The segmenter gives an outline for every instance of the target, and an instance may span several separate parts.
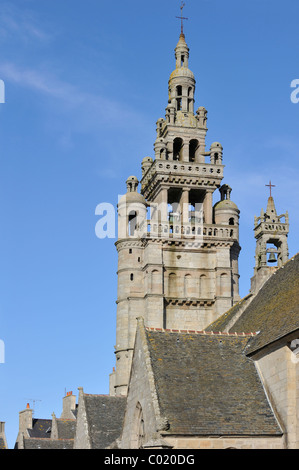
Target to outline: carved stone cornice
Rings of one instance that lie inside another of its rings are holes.
[[[215,302],[215,299],[208,299],[188,298],[181,298],[169,297],[165,297],[166,304],[169,306],[190,307],[202,307],[213,306]]]
[[[155,160],[152,165],[141,180],[141,192],[148,201],[155,198],[162,184],[172,186],[174,185],[183,186],[187,185],[199,189],[205,189],[208,187],[215,189],[220,186],[223,175],[223,171],[224,165],[219,164],[188,162],[160,160]]]
[[[144,246],[144,240],[142,239],[133,239],[127,238],[125,239],[121,239],[116,241],[115,244],[116,247],[118,252],[122,249],[131,248],[143,248]]]

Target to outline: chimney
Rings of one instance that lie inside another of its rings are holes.
[[[5,422],[0,422],[0,438],[2,438],[4,442],[5,447],[6,449],[8,448],[7,443],[5,432]]]
[[[67,419],[74,419],[75,417],[73,413],[71,412],[75,411],[76,407],[76,396],[74,396],[71,390],[69,393],[68,391],[66,395],[63,399],[63,409],[60,418]]]
[[[33,411],[30,407],[29,403],[27,403],[26,409],[22,411],[19,412],[19,432],[25,432],[27,428],[28,429],[32,429],[32,421]]]

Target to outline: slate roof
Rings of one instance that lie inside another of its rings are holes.
[[[74,439],[76,428],[76,420],[58,418],[56,422],[57,422],[58,433],[59,439]]]
[[[30,437],[28,438],[24,438],[24,449],[69,449],[73,448],[76,425],[76,420],[58,418],[57,421],[56,419],[59,439],[51,439],[51,434],[52,420],[42,419],[36,419],[38,418],[32,420],[33,429],[27,429]],[[17,443],[15,447],[17,449]]]
[[[222,435],[281,436],[282,432],[272,411],[253,361],[244,354],[244,349],[248,341],[248,337],[168,332],[165,330],[161,332],[146,330],[146,334],[160,410],[162,418],[167,418],[169,425],[167,433],[185,435]]]
[[[24,449],[40,449],[44,450],[49,449],[73,449],[73,443],[74,443],[73,439],[56,439],[34,438],[25,438],[24,441]]]
[[[205,331],[209,331],[220,332],[227,331],[229,325],[232,320],[238,315],[240,310],[245,306],[247,301],[254,296],[251,294],[249,294],[232,307],[226,312],[207,327],[206,326]]]
[[[32,420],[32,429],[28,429],[29,436],[32,438],[50,438],[51,432],[52,420],[50,419],[37,419],[37,418]]]
[[[266,282],[249,305],[244,311],[240,317],[229,330],[231,332],[261,332],[251,340],[248,346],[247,353],[251,353],[299,329],[299,254],[297,254],[282,267],[277,270]],[[219,331],[223,331],[227,326],[231,316],[229,311],[208,327],[210,330]]]
[[[104,449],[111,445],[114,441],[120,437],[122,430],[124,416],[126,403],[126,397],[117,397],[106,395],[98,395],[84,394],[85,406],[87,418],[90,440],[91,438],[91,447],[94,449]]]

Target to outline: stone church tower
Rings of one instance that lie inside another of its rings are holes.
[[[199,330],[205,328],[239,300],[239,288],[238,259],[240,249],[239,242],[239,209],[231,199],[231,188],[226,184],[222,185],[223,173],[223,148],[219,142],[213,142],[206,151],[207,111],[201,106],[194,113],[195,78],[189,67],[189,50],[182,32],[175,50],[175,70],[171,73],[168,85],[168,101],[165,117],[157,120],[157,137],[154,144],[155,158],[145,157],[142,161],[141,193],[137,192],[139,181],[134,175],[127,179],[127,192],[118,202],[118,239],[116,243],[118,254],[118,292],[117,296],[116,369],[110,377],[110,394],[126,395],[131,365],[136,329],[136,318],[143,316],[146,327]],[[220,193],[220,200],[213,205],[213,195],[217,189]]]

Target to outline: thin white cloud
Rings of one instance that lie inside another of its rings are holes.
[[[19,67],[12,63],[4,63],[0,65],[0,73],[6,80],[11,81],[24,87],[26,87],[38,92],[70,102],[77,103],[79,104],[83,97],[80,96],[73,86],[65,82],[58,80],[49,73],[47,72],[43,72],[28,68]]]
[[[121,116],[122,118],[120,124],[126,125],[131,118],[138,124],[143,119],[139,112],[137,112],[126,105],[120,102],[109,99],[104,96],[93,94],[80,89],[72,84],[59,79],[47,70],[40,70],[29,68],[20,67],[12,63],[0,63],[0,75],[5,81],[12,82],[22,87],[28,88],[34,92],[43,94],[45,96],[59,101],[59,108],[61,112],[77,109],[82,113],[86,114],[87,111],[90,117],[89,122],[96,116],[98,122],[115,123],[116,117]]]
[[[1,2],[0,19],[0,39],[5,40],[5,39],[26,41],[31,40],[48,40],[50,35],[41,29],[39,22],[34,13],[28,9],[20,8],[10,2]]]

